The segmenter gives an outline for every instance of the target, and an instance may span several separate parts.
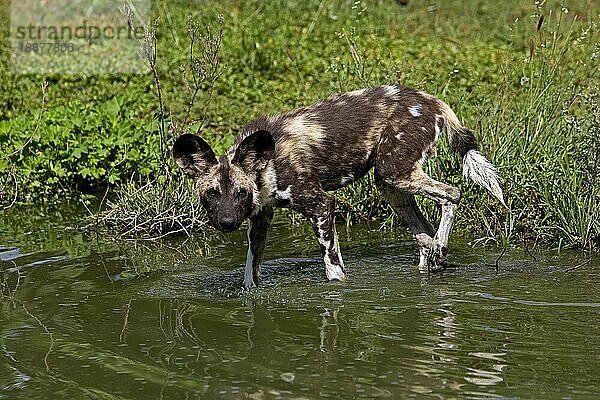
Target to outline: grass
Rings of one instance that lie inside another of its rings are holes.
[[[219,153],[225,150],[245,123],[263,114],[274,113],[310,103],[334,93],[366,86],[397,82],[422,89],[446,100],[477,136],[483,152],[499,167],[510,212],[506,212],[485,192],[460,178],[460,164],[443,143],[429,168],[432,175],[460,187],[464,194],[456,229],[486,242],[515,243],[525,241],[561,247],[600,248],[600,168],[596,157],[600,152],[600,110],[597,105],[600,3],[584,0],[539,2],[510,0],[502,2],[448,0],[443,2],[410,1],[407,7],[399,7],[395,1],[207,1],[194,5],[181,1],[155,1],[153,13],[160,18],[157,28],[157,67],[165,109],[172,123],[164,135],[164,148],[168,148],[175,132],[199,131]],[[11,75],[5,50],[0,61],[0,144],[9,156],[0,155],[0,182],[4,206],[13,198],[13,187],[18,187],[18,201],[38,202],[50,198],[87,192],[102,198],[107,187],[113,204],[123,204],[128,198],[131,214],[151,212],[137,195],[142,185],[131,186],[129,182],[157,182],[164,176],[155,79],[151,74],[88,77]],[[183,84],[181,67],[189,64],[190,27],[189,14],[202,36],[206,25],[216,26],[220,14],[224,16],[219,74],[210,91],[204,86],[196,90],[189,69]],[[378,218],[393,226],[394,216],[373,188],[371,179],[366,179],[338,193],[340,215],[350,219]],[[48,80],[45,117],[35,130],[40,100],[40,83]],[[179,200],[190,196],[190,190],[161,187],[156,193],[169,193]],[[163,196],[163,206],[153,212],[160,216],[172,206]],[[426,213],[434,219],[436,207],[425,201]],[[172,229],[163,223],[156,225],[158,233]],[[75,115],[83,115],[85,124],[72,123]],[[74,147],[87,144],[78,158]],[[171,213],[192,212],[189,205]],[[172,186],[184,178],[178,175],[169,181]],[[99,131],[107,134],[98,140],[94,133]],[[190,94],[196,98],[190,107]]]

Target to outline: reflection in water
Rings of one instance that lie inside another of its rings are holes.
[[[339,332],[338,318],[339,308],[333,310],[327,309],[320,313],[321,319],[321,324],[319,328],[320,346],[321,353],[333,354],[336,347],[336,342]]]
[[[64,398],[254,399],[375,398],[598,398],[597,365],[600,337],[589,333],[600,330],[597,299],[598,269],[593,262],[565,276],[553,263],[522,266],[519,255],[506,254],[504,268],[497,274],[483,259],[490,250],[457,246],[452,252],[459,267],[431,276],[422,276],[412,264],[413,243],[380,239],[372,232],[354,228],[353,243],[345,243],[350,281],[338,284],[325,283],[320,257],[310,252],[302,257],[292,243],[315,243],[309,231],[295,236],[281,227],[274,231],[274,242],[290,245],[270,248],[261,289],[240,296],[239,288],[245,255],[240,242],[219,250],[219,257],[194,256],[193,244],[187,243],[191,253],[178,249],[177,240],[162,248],[91,251],[83,255],[56,248],[23,251],[10,244],[0,250],[0,398],[21,399]]]
[[[422,356],[411,356],[408,361],[416,375],[425,377],[429,379],[435,378],[444,380],[442,386],[452,391],[463,390],[466,386],[465,382],[480,387],[488,387],[498,385],[504,381],[504,370],[507,365],[505,358],[506,352],[486,352],[480,348],[487,348],[488,344],[481,340],[468,329],[461,325],[461,321],[467,320],[469,316],[460,314],[463,307],[463,300],[457,300],[461,293],[440,289],[435,297],[444,300],[431,316],[431,321],[438,330],[433,334],[422,336],[425,340],[417,341],[418,345],[407,345]],[[420,383],[411,385],[411,391],[420,394],[429,394],[433,393],[431,386],[425,386]],[[471,391],[470,396],[476,398],[481,397],[482,393],[475,391]],[[465,351],[469,357],[475,357],[475,362],[469,362],[465,355]],[[418,313],[420,318],[426,317],[426,313]],[[508,344],[499,344],[502,348]]]
[[[247,332],[249,347],[247,358],[262,365],[268,365],[269,360],[273,359],[277,352],[275,345],[275,332],[276,326],[266,305],[259,301],[254,302],[251,298],[245,298],[245,303],[250,312],[251,318],[251,322]]]
[[[22,291],[20,287],[31,283],[26,275],[22,274],[20,265],[10,259],[10,263],[14,266],[2,272],[0,280],[0,301],[2,305],[2,313],[0,316],[0,321],[11,321],[12,319],[19,320],[19,315],[22,311],[32,323],[40,327],[49,339],[49,343],[46,351],[43,357],[43,362],[46,370],[51,373],[51,368],[48,361],[54,347],[54,337],[52,333],[41,319],[30,310],[27,301],[21,300],[20,296]],[[15,368],[13,368],[17,382],[21,382],[22,379],[29,380],[28,375],[22,373]],[[6,357],[16,362],[11,353],[2,345],[2,349]],[[17,250],[14,254],[21,254]],[[41,263],[33,263],[36,265]],[[23,328],[22,324],[19,328]]]
[[[504,357],[507,353],[494,353],[474,352],[470,352],[469,355],[483,359],[493,361],[492,365],[492,371],[472,368],[469,368],[465,376],[465,380],[470,383],[480,386],[491,386],[503,382],[503,378],[502,376],[503,370],[507,365]]]
[[[449,349],[455,349],[457,346],[455,342],[456,337],[459,332],[459,327],[457,321],[456,315],[449,308],[453,305],[446,303],[441,306],[447,308],[438,308],[438,311],[444,313],[444,316],[436,320],[435,319],[435,324],[442,329],[439,343],[436,346]]]

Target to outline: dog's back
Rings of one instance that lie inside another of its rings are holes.
[[[275,168],[280,188],[284,189],[300,176],[317,179],[325,191],[335,190],[360,178],[374,165],[378,145],[394,140],[396,147],[402,154],[394,168],[405,169],[410,168],[418,161],[424,158],[437,142],[442,123],[435,118],[442,115],[440,101],[431,96],[413,89],[397,85],[387,85],[375,88],[358,90],[344,94],[332,96],[307,107],[255,120],[246,126],[235,143],[239,143],[248,135],[259,130],[266,130],[272,134],[276,144]],[[235,144],[229,152],[235,152]]]

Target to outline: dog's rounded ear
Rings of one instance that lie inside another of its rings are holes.
[[[271,133],[265,130],[259,130],[245,137],[238,145],[235,151],[232,163],[238,165],[247,173],[251,173],[260,171],[265,168],[270,160],[274,157],[275,151],[275,143]]]
[[[210,168],[217,163],[217,158],[208,143],[198,136],[191,134],[183,134],[177,138],[173,146],[172,153],[174,159],[187,175],[193,178],[207,173]]]

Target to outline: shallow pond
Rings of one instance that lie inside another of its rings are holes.
[[[501,258],[502,248],[471,246],[457,235],[452,237],[449,270],[428,276],[418,273],[415,246],[405,231],[382,232],[376,224],[338,228],[350,278],[346,283],[326,283],[315,240],[307,226],[292,227],[282,218],[271,230],[261,288],[245,295],[239,291],[245,254],[244,231],[233,233],[206,254],[205,244],[196,239],[166,241],[159,245],[123,242],[111,243],[67,227],[74,216],[57,212],[48,215],[38,210],[4,212],[0,226],[0,399],[162,399],[471,398],[476,399],[527,398],[600,399],[600,260],[575,252],[537,252],[509,248]]]

